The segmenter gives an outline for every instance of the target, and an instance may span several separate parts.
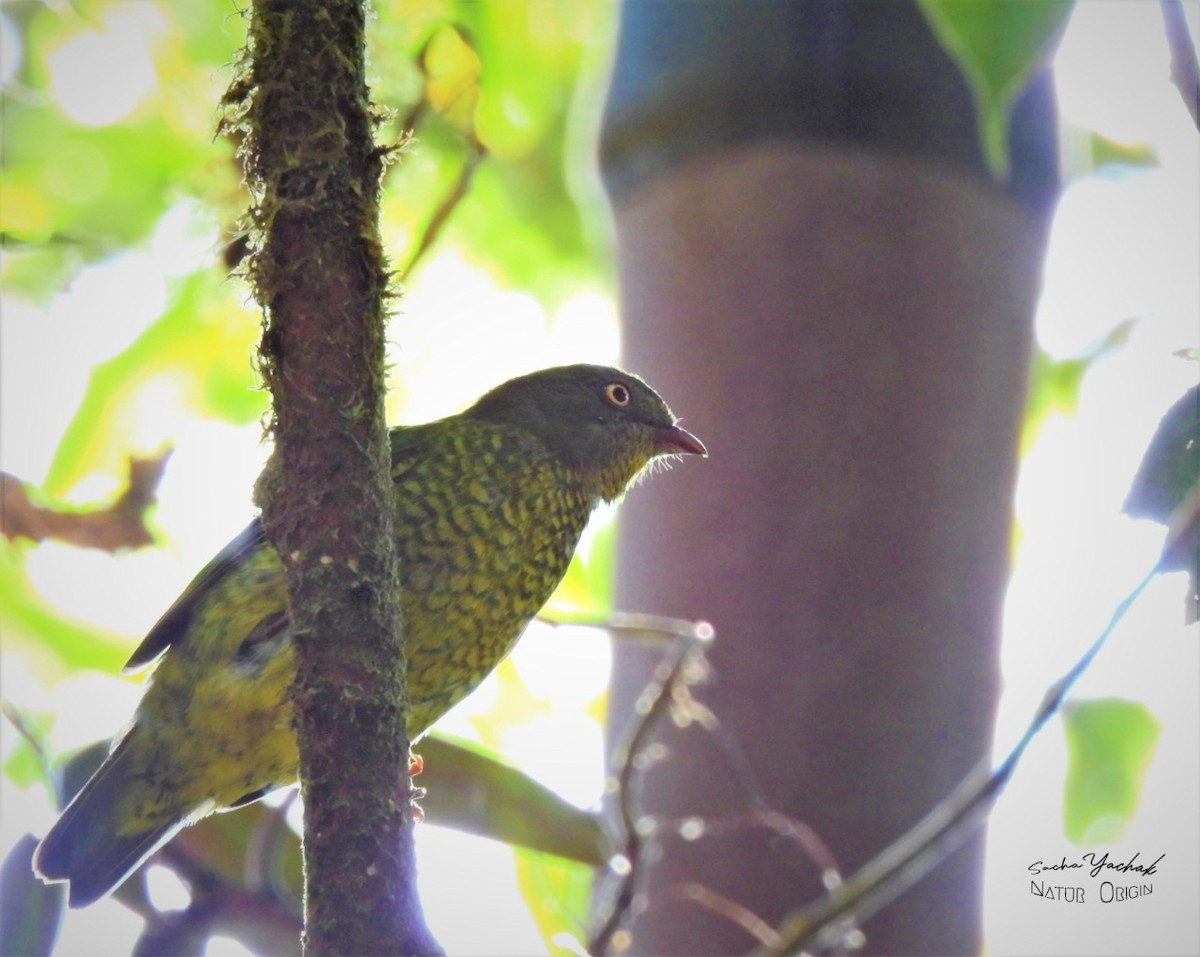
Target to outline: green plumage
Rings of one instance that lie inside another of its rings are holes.
[[[678,426],[664,402],[639,379],[615,369],[583,365],[546,370],[505,383],[458,416],[392,431],[392,473],[409,691],[408,734],[414,740],[502,661],[562,578],[590,513],[599,502],[616,499],[653,458],[663,455],[705,452],[699,441]],[[130,729],[41,843],[34,864],[44,879],[71,881],[71,905],[84,906],[109,892],[182,825],[295,782],[298,761],[288,694],[294,672],[285,575],[257,520],[206,567],[147,635],[126,666],[134,669],[161,657]]]

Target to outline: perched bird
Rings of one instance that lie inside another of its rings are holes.
[[[682,454],[706,455],[702,442],[679,426],[665,402],[639,378],[613,368],[579,364],[537,372],[503,383],[458,416],[391,431],[395,531],[400,567],[409,699],[408,735],[414,741],[504,659],[562,578],[594,506],[617,499],[654,458]],[[70,905],[83,907],[110,892],[181,827],[215,811],[244,805],[297,780],[298,757],[289,694],[294,668],[284,568],[257,519],[206,566],[146,636],[125,667],[128,672],[160,659],[131,725],[37,848],[33,866],[45,881],[70,881]]]

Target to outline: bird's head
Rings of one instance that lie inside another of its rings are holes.
[[[590,492],[608,501],[617,498],[648,463],[663,456],[708,453],[700,440],[680,426],[663,399],[640,378],[615,368],[583,364],[547,369],[507,381],[482,397],[466,414],[471,417],[517,427],[534,435],[576,472]]]

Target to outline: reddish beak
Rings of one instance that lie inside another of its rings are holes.
[[[659,454],[693,454],[707,457],[707,450],[703,443],[695,436],[678,425],[656,429],[657,446]]]

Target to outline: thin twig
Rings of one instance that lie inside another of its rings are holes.
[[[472,134],[468,139],[468,150],[464,163],[454,184],[438,205],[425,227],[412,252],[398,274],[398,279],[402,281],[408,279],[417,265],[434,244],[454,211],[467,194],[477,168],[488,155],[488,149]]]
[[[32,749],[37,759],[42,774],[45,780],[53,780],[48,756],[45,751],[43,743],[24,711],[5,698],[0,698],[0,714],[5,718]]]
[[[656,679],[643,692],[636,709],[642,715],[624,746],[617,751],[617,762],[621,769],[617,789],[620,796],[618,810],[627,839],[622,852],[621,883],[604,923],[589,942],[589,954],[605,953],[633,907],[644,841],[635,810],[635,789],[645,764],[635,759],[646,754],[647,737],[660,716],[679,700],[680,692],[686,690],[680,681],[697,643],[711,641],[715,633],[708,622],[645,614],[616,612],[600,620],[564,621],[542,618],[547,625],[598,628],[621,640],[669,646],[670,653],[659,666]],[[751,808],[748,813],[703,819],[704,834],[710,837],[742,828],[766,827],[792,842],[817,865],[826,888],[832,890],[842,883],[835,856],[810,827],[770,807],[755,784],[751,796]],[[731,919],[766,946],[776,939],[772,928],[743,906],[697,883],[686,885],[677,895]],[[742,780],[754,783],[753,770],[733,738],[719,733],[724,729],[701,712],[700,721],[716,738],[743,773]],[[847,935],[857,934],[852,922],[847,923]]]
[[[716,837],[756,828],[768,830],[792,844],[806,856],[819,870],[822,882],[829,891],[842,883],[837,861],[831,850],[811,827],[803,822],[772,808],[766,807],[756,807],[747,812],[717,817],[706,817],[702,819],[703,837]]]
[[[697,882],[689,882],[673,890],[673,896],[696,904],[731,921],[756,939],[765,947],[776,947],[780,942],[777,933],[773,927],[745,906],[718,893]]]
[[[1195,46],[1189,32],[1181,0],[1161,0],[1160,4],[1167,39],[1171,55],[1171,79],[1177,88],[1194,123],[1200,132],[1200,67]]]
[[[6,473],[0,473],[0,536],[9,539],[25,538],[40,543],[49,537],[79,547],[89,547],[111,552],[126,548],[140,548],[154,543],[154,537],[146,523],[147,511],[152,506],[171,451],[167,449],[149,458],[131,456],[128,465],[129,478],[126,487],[111,505],[89,509],[59,508],[36,505],[30,497],[25,483]]]
[[[641,717],[631,729],[626,741],[616,752],[616,763],[620,768],[616,784],[619,815],[626,839],[620,856],[623,860],[620,882],[606,916],[588,944],[588,954],[605,954],[633,906],[644,843],[636,808],[636,782],[644,763],[638,759],[644,755],[651,731],[673,703],[675,690],[692,659],[713,636],[712,626],[705,622],[686,622],[649,616],[616,616],[612,618],[618,629],[669,632],[676,638],[675,645],[657,668],[654,680],[643,690],[635,709]]]
[[[476,171],[488,154],[488,149],[477,136],[472,121],[470,129],[464,132],[467,154],[456,181],[435,209],[403,266],[396,274],[398,281],[406,281],[420,262],[433,246],[452,214],[467,194]],[[410,139],[414,137],[417,126],[431,105],[427,95],[423,94],[412,107],[400,126],[404,136]],[[432,33],[415,59],[427,83],[429,78],[426,60]]]
[[[711,642],[715,633],[708,622],[641,613],[614,612],[605,617],[561,620],[539,614],[538,621],[554,627],[580,627],[603,631],[620,640],[643,643],[661,647],[675,648],[681,640],[688,642]]]

